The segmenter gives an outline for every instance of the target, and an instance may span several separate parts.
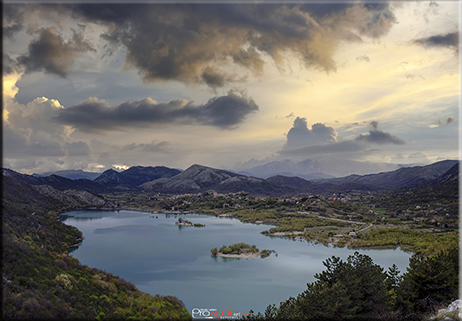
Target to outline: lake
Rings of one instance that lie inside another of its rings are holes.
[[[101,269],[119,276],[133,283],[141,290],[151,294],[172,295],[182,300],[190,313],[194,309],[217,309],[218,313],[230,310],[245,314],[251,310],[262,313],[269,304],[277,305],[291,296],[295,297],[306,289],[306,284],[315,281],[314,274],[322,272],[325,268],[322,262],[333,255],[345,259],[356,251],[345,248],[339,248],[303,241],[264,236],[259,233],[272,227],[268,225],[243,223],[236,219],[196,214],[156,214],[133,211],[73,211],[61,215],[61,221],[82,231],[85,238],[82,245],[70,253],[82,263],[93,268]],[[211,256],[210,249],[240,242],[255,244],[260,250],[265,249],[275,250],[277,254],[266,258],[242,259],[230,259]],[[406,272],[411,254],[397,249],[385,250],[359,250],[360,253],[369,255],[375,263],[387,270],[394,262],[402,273]],[[175,225],[179,217],[207,226],[202,228]]]

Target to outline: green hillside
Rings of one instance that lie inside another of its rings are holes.
[[[170,296],[152,296],[137,289],[134,285],[115,275],[82,265],[78,261],[67,254],[68,246],[78,243],[82,235],[77,229],[65,225],[58,220],[58,212],[78,207],[87,207],[95,205],[90,202],[56,190],[47,191],[48,195],[26,183],[3,176],[2,219],[2,284],[3,288],[2,303],[2,319],[101,319],[105,318],[118,319],[142,319],[147,320],[192,319],[181,300]]]

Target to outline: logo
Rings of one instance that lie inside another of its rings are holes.
[[[194,318],[209,319],[213,319],[220,320],[221,318],[232,319],[237,319],[241,317],[242,316],[250,316],[250,314],[241,314],[234,310],[229,309],[224,311],[220,311],[220,312],[216,309],[203,309],[196,308],[192,309],[192,317]]]

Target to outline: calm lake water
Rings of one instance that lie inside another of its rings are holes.
[[[306,284],[315,281],[314,274],[324,271],[323,261],[332,256],[338,256],[345,260],[354,250],[318,245],[304,241],[296,241],[280,238],[270,238],[259,233],[273,226],[242,223],[236,219],[194,214],[155,214],[131,211],[73,211],[61,215],[61,220],[66,224],[74,226],[83,232],[85,239],[80,247],[70,254],[75,257],[83,264],[110,272],[132,282],[141,290],[151,294],[170,295],[176,296],[184,302],[190,314],[193,308],[206,309],[217,309],[218,313],[229,309],[242,313],[248,313],[251,308],[255,312],[263,312],[268,305],[273,303],[277,305],[291,296],[295,297],[306,289]],[[271,249],[277,252],[278,256],[272,255],[266,258],[242,259],[229,259],[210,256],[211,248],[233,244],[239,242],[254,244],[260,249]],[[394,262],[402,273],[406,271],[411,254],[397,250],[359,250],[360,253],[369,255],[375,263],[387,270]],[[194,223],[206,224],[204,228],[178,226],[174,224],[180,216]]]

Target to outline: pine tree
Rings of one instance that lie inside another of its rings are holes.
[[[411,257],[408,272],[404,275],[397,292],[397,306],[402,309],[405,313],[411,313],[418,312],[423,313],[435,311],[441,304],[450,302],[458,297],[458,277],[459,273],[458,258],[458,249],[456,248],[446,252],[442,252],[435,256],[431,257],[426,257],[421,254],[416,254]]]
[[[308,289],[295,298],[290,298],[281,304],[277,312],[277,319],[334,320],[359,319],[373,318],[379,314],[389,311],[391,307],[387,303],[392,301],[386,287],[387,275],[379,265],[374,264],[370,257],[356,252],[348,258],[346,262],[337,257],[328,258],[323,264],[327,267],[325,271],[315,275],[317,281],[307,285]]]

